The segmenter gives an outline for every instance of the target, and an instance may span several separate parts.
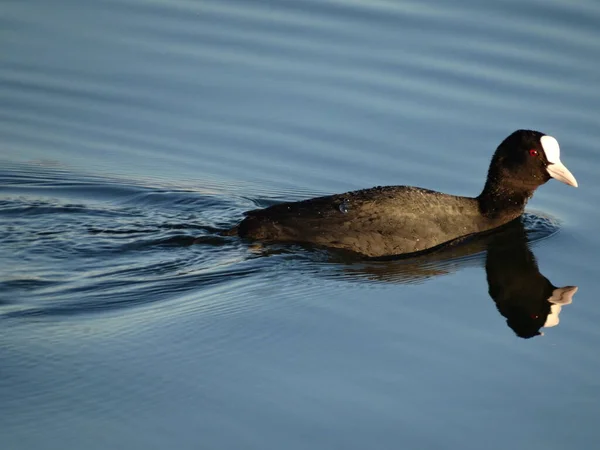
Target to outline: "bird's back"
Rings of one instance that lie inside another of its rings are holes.
[[[262,210],[250,211],[238,227],[239,235],[246,238],[284,242],[301,242],[346,249],[373,257],[418,252],[464,236],[491,228],[490,224],[481,220],[477,199],[455,196],[424,189],[404,186],[388,186],[362,190],[276,205]]]

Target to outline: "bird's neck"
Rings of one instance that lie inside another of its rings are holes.
[[[486,183],[482,192],[477,198],[479,205],[480,212],[485,216],[492,219],[502,218],[508,221],[513,219],[523,214],[527,201],[532,197],[534,190],[533,188],[506,183],[506,179],[502,182],[495,178],[490,178]]]

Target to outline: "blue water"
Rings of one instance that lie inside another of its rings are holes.
[[[600,387],[598,278],[597,274],[600,152],[600,4],[593,1],[474,1],[238,0],[96,0],[4,2],[0,7],[0,437],[2,449],[209,449],[404,448],[427,449],[596,449],[599,444]],[[409,184],[461,195],[478,195],[494,148],[517,128],[539,129],[559,139],[562,160],[578,179],[578,190],[552,180],[537,191],[522,222],[499,234],[412,260],[367,262],[293,246],[271,248],[217,235],[215,230],[236,224],[246,210],[290,200],[380,185]],[[571,303],[550,307],[548,292],[577,286]]]

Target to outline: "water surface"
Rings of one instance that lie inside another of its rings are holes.
[[[501,1],[490,5],[468,0],[454,3],[332,0],[218,1],[101,0],[92,3],[35,0],[2,4],[0,43],[0,311],[0,438],[8,449],[121,448],[298,448],[451,448],[594,449],[598,445],[600,310],[597,300],[598,202],[600,79],[600,6],[591,1]],[[524,220],[499,233],[419,259],[367,263],[334,253],[291,246],[265,247],[218,235],[216,230],[235,224],[246,210],[310,196],[388,184],[416,185],[461,195],[476,195],[483,185],[489,159],[499,142],[516,128],[534,128],[556,136],[561,144],[563,160],[580,182],[577,190],[552,180],[537,191]],[[570,292],[570,302],[559,303],[557,292]]]

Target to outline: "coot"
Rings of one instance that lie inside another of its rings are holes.
[[[232,235],[237,234],[243,238],[268,242],[290,242],[311,244],[348,250],[369,257],[383,257],[421,252],[476,233],[485,232],[507,223],[520,216],[536,188],[553,178],[577,188],[577,180],[561,162],[559,144],[554,137],[532,130],[516,130],[501,143],[492,157],[485,185],[478,197],[462,197],[410,186],[396,186],[378,187],[275,205],[261,210],[254,210],[244,213],[247,217],[237,226],[226,233]]]

